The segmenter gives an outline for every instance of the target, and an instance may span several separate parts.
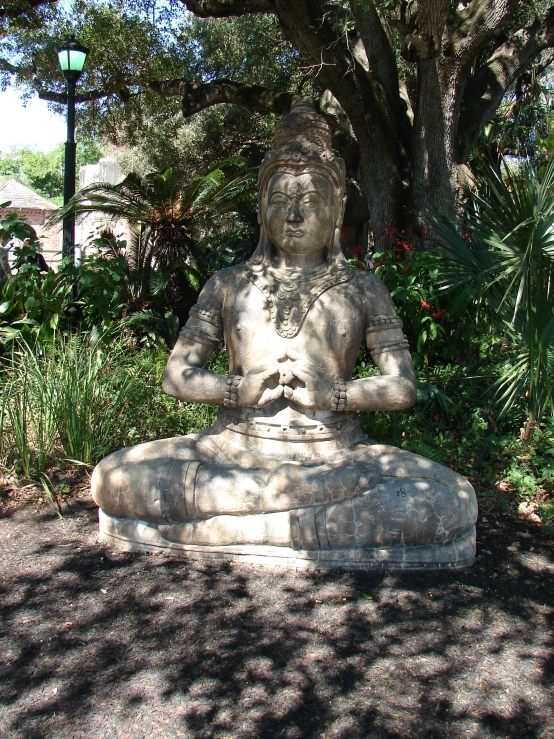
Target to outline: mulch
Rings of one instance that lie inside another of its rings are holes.
[[[554,737],[553,542],[530,524],[489,512],[480,520],[478,561],[470,570],[410,573],[301,573],[240,564],[191,562],[166,554],[119,553],[97,542],[95,506],[84,495],[71,499],[71,511],[60,520],[50,504],[21,499],[5,503],[0,518],[1,571],[0,576],[0,737],[75,739],[211,739],[332,738],[351,739],[467,737],[535,738]]]

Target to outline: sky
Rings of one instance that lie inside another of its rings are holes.
[[[46,101],[39,100],[36,96],[24,107],[17,90],[9,89],[0,93],[0,109],[2,113],[0,117],[0,152],[4,154],[8,152],[13,148],[30,147],[38,151],[48,152],[54,149],[58,143],[66,141],[66,126],[65,117],[61,115],[55,115],[48,110]]]

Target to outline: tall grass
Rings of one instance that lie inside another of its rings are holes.
[[[58,437],[66,458],[86,463],[94,463],[108,450],[110,439],[116,434],[120,407],[132,381],[132,375],[124,371],[122,343],[115,342],[108,347],[80,336],[73,336],[64,340],[53,351],[55,363],[53,378],[55,385],[55,415]]]
[[[14,346],[10,355],[4,362],[2,374],[2,412],[0,416],[1,445],[0,452],[5,461],[13,461],[17,470],[27,477],[45,472],[57,456],[88,464],[93,463],[107,451],[118,420],[118,409],[132,379],[121,370],[122,347],[120,341],[107,345],[89,335],[58,336],[46,342],[32,347],[25,343]]]
[[[12,346],[11,355],[3,357],[0,366],[0,463],[26,477],[42,480],[44,473],[52,467],[74,462],[92,465],[111,451],[134,443],[199,431],[215,420],[215,408],[176,401],[162,393],[160,383],[167,356],[166,348],[137,351],[123,336],[86,334],[68,336],[57,335],[52,340],[32,346],[22,343]],[[213,369],[226,373],[226,357],[219,355],[212,360]]]
[[[14,456],[23,474],[29,476],[32,470],[40,472],[47,468],[55,447],[57,436],[55,410],[55,384],[52,380],[52,368],[50,363],[35,355],[25,343],[18,347],[12,346],[11,356],[3,373],[2,402],[2,414],[0,422],[2,457]]]

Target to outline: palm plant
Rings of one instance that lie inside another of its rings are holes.
[[[130,240],[119,240],[110,232],[104,229],[99,238],[94,239],[92,243],[96,249],[97,258],[119,266],[119,272],[123,278],[122,297],[126,305],[124,313],[128,314],[149,306],[153,299],[159,298],[167,282],[162,275],[153,268],[152,259],[152,249],[150,245],[142,236],[140,226],[130,226]],[[89,259],[89,263],[98,267],[98,259]]]
[[[120,184],[94,183],[80,190],[65,207],[56,214],[55,221],[61,221],[68,214],[101,213],[115,220],[123,219],[137,228],[136,240],[129,245],[127,258],[143,294],[148,290],[154,268],[159,268],[166,277],[168,293],[174,292],[174,301],[178,302],[176,287],[180,282],[181,290],[187,285],[197,292],[208,273],[208,254],[199,247],[195,232],[218,217],[236,211],[253,198],[255,180],[252,170],[244,170],[244,161],[237,157],[220,163],[206,174],[197,177],[184,187],[179,173],[170,167],[160,172],[154,172],[143,177],[131,172]],[[225,172],[230,166],[240,170],[235,176],[228,176]]]
[[[539,423],[545,410],[553,411],[554,367],[554,159],[540,172],[529,163],[514,167],[503,161],[502,173],[490,166],[483,166],[477,177],[478,194],[474,194],[464,217],[464,235],[460,235],[456,223],[442,215],[433,217],[432,222],[443,243],[442,288],[448,290],[469,285],[473,286],[476,302],[486,302],[492,313],[507,329],[506,336],[512,352],[510,359],[503,364],[499,378],[493,388],[504,417],[517,400],[525,396],[527,409],[525,432],[528,437]]]

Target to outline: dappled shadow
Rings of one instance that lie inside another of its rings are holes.
[[[39,523],[30,505],[0,520],[2,631],[2,663],[0,735],[19,737],[150,737],[234,737],[342,737],[549,737],[554,730],[554,709],[551,701],[554,674],[552,628],[554,597],[550,583],[554,565],[548,542],[530,531],[503,524],[480,530],[480,554],[476,565],[468,571],[409,573],[301,573],[244,565],[196,563],[165,555],[121,554],[96,543],[96,511],[91,505],[74,506],[76,515],[59,520],[42,508]]]

